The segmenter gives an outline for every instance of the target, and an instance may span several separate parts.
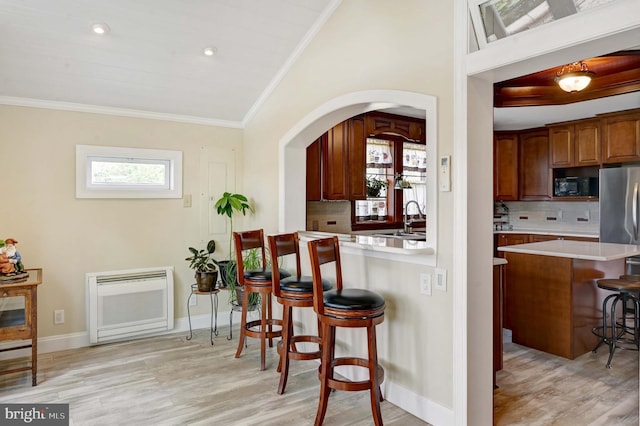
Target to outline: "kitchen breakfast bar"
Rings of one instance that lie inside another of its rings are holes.
[[[604,278],[616,278],[625,273],[625,258],[640,255],[640,246],[632,245],[563,240],[553,240],[540,242],[499,247],[499,251],[504,252],[506,261],[504,299],[504,327],[512,330],[512,339],[515,343],[570,359],[577,357],[592,350],[599,340],[592,332],[592,328],[602,323],[602,301],[609,293],[597,287],[596,280]]]

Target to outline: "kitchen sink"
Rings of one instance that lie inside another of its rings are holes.
[[[382,237],[399,239],[408,240],[420,240],[424,241],[426,238],[426,233],[424,232],[404,233],[406,232],[397,232],[385,234],[381,233],[371,235],[374,237]]]

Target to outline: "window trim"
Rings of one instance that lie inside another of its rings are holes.
[[[182,198],[182,151],[152,149],[83,145],[76,145],[76,198]],[[161,161],[169,163],[169,177],[167,186],[151,188],[146,186],[136,185],[124,186],[120,185],[116,188],[114,186],[100,187],[91,184],[91,161],[96,158],[121,158],[125,160],[135,159]]]

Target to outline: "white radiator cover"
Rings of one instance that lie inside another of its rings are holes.
[[[173,267],[159,267],[128,270],[86,273],[88,324],[90,343],[97,344],[157,334],[173,329],[174,325],[174,296]]]

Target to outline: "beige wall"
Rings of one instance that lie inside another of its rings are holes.
[[[186,317],[186,299],[192,275],[184,259],[188,254],[187,247],[193,245],[202,246],[201,240],[215,239],[219,244],[219,259],[224,258],[228,240],[224,234],[208,235],[207,226],[200,217],[204,199],[199,194],[207,189],[202,180],[202,156],[216,158],[242,153],[242,134],[240,130],[104,115],[32,108],[0,106],[0,153],[6,185],[3,200],[0,204],[0,238],[13,237],[19,241],[18,247],[26,267],[43,267],[45,281],[38,292],[39,338],[85,332],[85,273],[89,272],[170,265],[175,266],[175,317]],[[75,199],[75,148],[75,144],[118,146],[183,150],[183,165],[184,193],[193,195],[193,207],[184,209],[182,199]],[[57,309],[65,309],[65,324],[53,325],[53,312]],[[195,310],[206,312],[205,303]],[[227,305],[221,297],[221,309]]]
[[[452,6],[449,2],[414,0],[398,2],[362,0],[345,0],[301,56],[245,130],[245,144],[244,175],[246,192],[255,198],[260,209],[247,226],[262,226],[269,232],[278,231],[278,172],[283,166],[279,161],[279,144],[286,133],[312,111],[331,99],[356,91],[380,89],[402,90],[432,95],[438,97],[438,155],[450,154],[452,150],[452,68]],[[387,379],[430,401],[451,408],[452,404],[452,292],[436,293],[431,297],[419,295],[419,273],[433,271],[430,267],[348,255],[344,267],[349,286],[369,287],[384,294],[389,304],[385,322],[380,328],[380,344],[381,360],[387,371]],[[440,193],[438,201],[438,267],[447,268],[452,283],[452,193]],[[286,202],[305,203],[303,198]]]

